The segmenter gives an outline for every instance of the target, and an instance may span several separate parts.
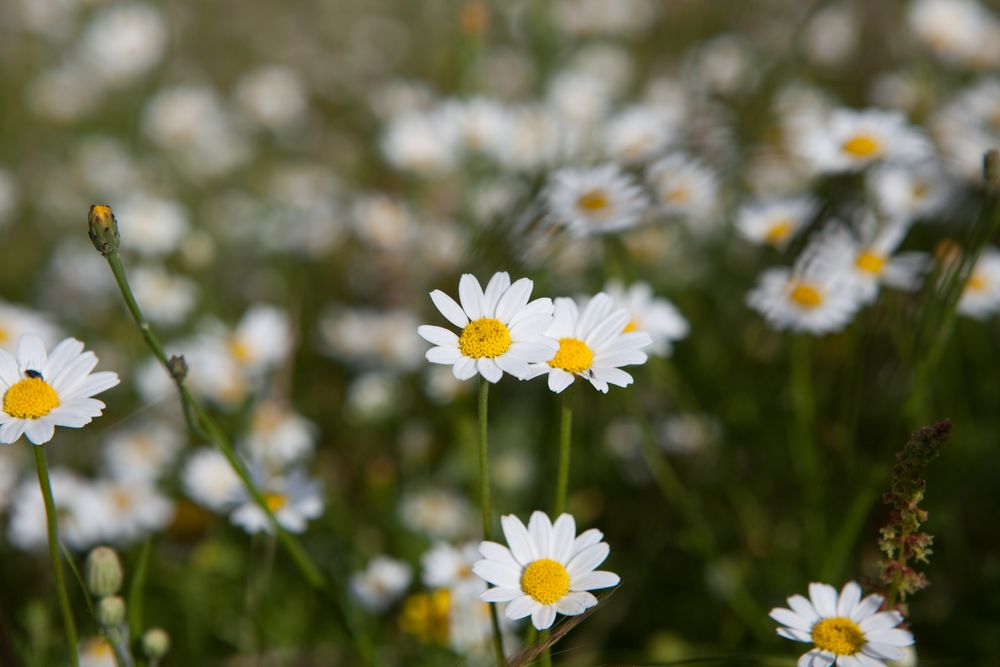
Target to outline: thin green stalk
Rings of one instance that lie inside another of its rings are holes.
[[[484,540],[492,540],[492,516],[490,500],[489,464],[488,453],[488,405],[489,383],[485,378],[481,377],[478,398],[479,436],[479,466],[480,502],[482,514]],[[498,667],[505,667],[506,661],[502,643],[502,637],[495,604],[489,604],[493,638],[493,647]]]
[[[43,496],[46,514],[49,552],[56,582],[56,587],[67,641],[70,664],[74,667],[78,667],[78,640],[76,628],[66,588],[59,546],[57,515],[49,477],[45,452],[43,446],[31,446],[34,452],[37,474],[40,488]]]
[[[810,554],[818,558],[821,552],[819,548],[824,531],[822,508],[822,487],[815,431],[815,400],[813,388],[811,339],[803,334],[795,337],[792,342],[791,385],[791,396],[795,421],[795,430],[792,438],[791,454],[804,486],[804,513],[805,531]]]
[[[564,513],[567,501],[571,451],[572,411],[569,395],[569,387],[561,398],[561,413],[559,455],[559,460],[554,517]]]

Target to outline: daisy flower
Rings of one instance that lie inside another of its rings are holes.
[[[883,596],[873,594],[862,599],[861,587],[852,581],[845,584],[840,594],[830,585],[815,583],[809,585],[809,600],[798,594],[787,599],[790,608],[774,608],[768,615],[783,626],[777,629],[778,635],[791,640],[815,644],[813,648],[798,659],[798,667],[885,667],[885,660],[898,660],[904,657],[903,648],[914,643],[912,633],[896,627],[904,621],[902,615],[895,611],[878,612],[883,602]]]
[[[97,484],[94,489],[96,498],[99,502],[95,518],[103,539],[122,544],[131,543],[148,534],[162,529],[168,525],[173,518],[175,510],[173,502],[157,490],[151,481],[143,480],[107,480]]]
[[[439,543],[421,557],[422,573],[422,583],[430,588],[446,588],[452,591],[453,595],[461,599],[473,598],[477,599],[486,588],[484,582],[473,574],[473,566],[479,559],[478,542],[469,542],[459,547],[444,543]]]
[[[293,533],[301,533],[305,531],[308,521],[319,517],[323,512],[324,504],[318,483],[299,471],[295,471],[284,476],[261,480],[257,480],[265,502],[283,529]],[[230,517],[231,522],[249,533],[271,532],[273,527],[266,513],[253,499],[246,498],[244,502],[234,510]]]
[[[619,367],[645,363],[647,355],[640,350],[653,342],[649,332],[626,330],[631,318],[629,311],[623,308],[615,309],[612,298],[604,293],[599,293],[589,301],[581,313],[575,301],[569,298],[557,298],[555,302],[554,319],[544,335],[558,342],[558,351],[549,361],[531,364],[530,378],[548,373],[548,386],[553,392],[560,393],[578,377],[586,379],[599,391],[606,393],[610,384],[624,388],[633,382],[633,377]]]
[[[462,331],[459,335],[439,326],[423,325],[416,329],[419,335],[436,346],[427,351],[426,358],[432,363],[452,365],[455,378],[466,381],[478,373],[489,382],[497,383],[505,372],[523,380],[530,374],[529,364],[546,361],[557,351],[555,342],[541,335],[552,321],[553,303],[548,297],[529,301],[533,282],[523,277],[512,284],[506,271],[492,276],[484,292],[478,280],[469,273],[460,278],[459,291],[461,305],[442,291],[436,290],[430,293],[432,301],[446,319]]]
[[[616,165],[608,164],[588,169],[563,168],[552,176],[547,189],[547,202],[550,213],[557,222],[565,226],[574,234],[581,237],[622,230],[634,226],[639,220],[647,205],[646,199],[638,185]]]
[[[365,609],[378,613],[384,611],[404,593],[409,586],[412,578],[411,567],[405,562],[383,555],[373,557],[365,569],[351,575],[349,582],[351,591]]]
[[[58,338],[58,329],[45,314],[21,306],[0,300],[0,347],[13,353],[21,336],[27,333],[33,333],[39,335],[47,345]]]
[[[905,163],[915,163],[929,154],[929,144],[924,136],[915,128],[907,123],[905,117],[897,112],[874,109],[856,110],[841,108],[833,111],[825,122],[812,123],[800,138],[799,152],[811,163],[817,171],[830,173],[860,170],[879,162]]]
[[[668,215],[700,220],[709,216],[716,208],[718,197],[718,182],[714,172],[688,156],[683,154],[672,154],[653,164],[647,172],[647,178],[656,195],[656,200],[662,211]]]
[[[794,197],[747,204],[740,208],[735,221],[735,227],[738,233],[750,242],[761,245],[769,245],[782,250],[794,236],[808,224],[816,210],[816,201],[808,197]]]
[[[501,523],[509,548],[491,541],[482,542],[479,549],[484,558],[473,565],[473,572],[494,586],[481,594],[481,599],[487,602],[509,602],[505,615],[513,620],[531,616],[532,624],[539,630],[550,629],[558,612],[564,615],[578,615],[597,605],[597,598],[588,591],[613,587],[619,584],[621,578],[610,572],[594,570],[607,558],[610,550],[600,531],[591,528],[577,537],[574,517],[568,514],[561,514],[553,524],[544,512],[534,511],[527,527],[514,515],[502,516]]]
[[[652,339],[651,352],[661,356],[669,355],[674,341],[682,339],[688,335],[690,328],[688,322],[668,299],[656,297],[650,285],[643,282],[634,283],[627,288],[616,282],[611,282],[606,287],[605,291],[613,300],[616,305],[625,307],[631,317],[623,332],[641,331],[648,333]]]
[[[852,287],[851,281],[846,275],[842,263],[825,261],[819,248],[822,241],[820,237],[819,242],[815,241],[805,250],[793,268],[775,268],[767,270],[760,276],[757,286],[747,294],[746,304],[762,314],[772,326],[780,330],[789,330],[819,335],[840,330],[851,320],[861,304],[858,291]]]
[[[907,221],[940,213],[954,193],[954,185],[948,175],[938,166],[937,162],[926,162],[911,168],[892,165],[888,165],[872,170],[868,176],[868,186],[875,196],[879,209],[891,218]]]
[[[118,374],[111,372],[90,373],[99,361],[93,352],[83,352],[83,343],[71,338],[63,339],[49,354],[41,338],[34,334],[25,334],[20,338],[17,348],[16,358],[0,348],[0,391],[3,395],[2,411],[0,411],[0,442],[7,444],[17,441],[23,433],[32,444],[41,445],[53,438],[55,426],[78,428],[90,423],[94,417],[100,416],[106,405],[92,396],[119,384]]]
[[[667,115],[657,108],[649,105],[638,105],[628,108],[609,120],[604,131],[604,147],[612,157],[626,164],[635,164],[642,163],[662,152],[673,137],[674,130],[669,123]]]
[[[968,279],[957,306],[957,312],[981,320],[985,319],[1000,311],[1000,250],[993,247],[988,247],[983,250]]]

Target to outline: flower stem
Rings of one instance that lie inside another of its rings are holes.
[[[561,396],[561,414],[560,429],[559,462],[557,481],[554,519],[564,512],[567,503],[570,463],[571,449],[572,411],[569,395],[570,388]]]
[[[482,514],[484,540],[492,540],[492,516],[490,498],[489,465],[488,452],[488,404],[489,382],[481,377],[478,396],[479,440],[479,466],[480,502]],[[504,667],[506,663],[502,642],[502,637],[495,604],[489,604],[493,638],[493,647],[498,667]]]
[[[813,388],[811,339],[805,335],[798,335],[792,340],[791,395],[795,419],[795,430],[792,437],[792,456],[797,465],[804,484],[805,531],[810,548],[809,552],[818,555],[823,551],[818,548],[824,531],[822,509],[822,485],[816,444],[814,436],[815,426],[815,400]]]
[[[185,382],[187,369],[183,359],[178,357],[168,358],[161,343],[140,309],[128,280],[118,252],[114,251],[104,254],[127,307],[147,346],[174,381],[181,402],[186,423],[192,433],[213,443],[226,459],[241,481],[247,493],[268,518],[280,544],[310,586],[320,591],[336,605],[347,634],[367,664],[375,665],[374,649],[368,636],[361,632],[355,618],[345,602],[341,590],[325,577],[295,536],[285,530],[278,522],[242,460],[238,457],[227,436],[189,391]]]
[[[58,596],[68,646],[69,662],[74,667],[78,667],[78,638],[66,587],[59,546],[57,515],[49,477],[45,452],[43,446],[33,446],[37,473],[40,488],[43,496],[46,514],[49,552],[55,577]]]

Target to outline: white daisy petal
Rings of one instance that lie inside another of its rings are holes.
[[[845,584],[841,592],[837,607],[837,615],[848,617],[850,613],[861,599],[862,593],[861,587],[855,581],[850,581]]]
[[[521,278],[513,283],[501,297],[497,303],[495,313],[495,317],[502,322],[509,323],[514,314],[520,311],[527,305],[533,286],[533,282],[527,278]]]
[[[513,557],[523,566],[537,559],[538,556],[527,529],[521,521],[515,515],[506,515],[501,518],[501,526]]]
[[[551,544],[552,538],[552,525],[548,516],[544,512],[538,511],[534,511],[530,517],[528,527],[528,532],[535,546],[536,553],[539,558],[552,559],[552,554]]]
[[[871,594],[860,601],[854,608],[849,616],[851,620],[858,622],[874,614],[881,608],[884,598],[877,594]]]
[[[574,517],[567,513],[563,513],[556,520],[553,525],[552,550],[552,559],[565,565],[571,556],[576,529]]]
[[[896,628],[891,629],[886,629],[876,630],[866,634],[867,639],[870,641],[899,647],[912,645],[914,641],[913,635],[908,631]]]
[[[776,621],[791,628],[807,632],[811,630],[813,623],[802,617],[793,611],[783,608],[776,608],[769,611],[769,616]]]
[[[503,371],[518,379],[527,379],[531,371],[527,362],[507,354],[497,358],[494,360],[497,366]]]
[[[566,568],[572,582],[591,572],[608,558],[610,550],[608,544],[602,542],[586,548],[579,552],[571,558]]]
[[[570,557],[574,556],[590,546],[599,543],[603,538],[603,533],[597,529],[591,528],[579,535],[574,541]]]
[[[620,582],[620,577],[616,574],[604,571],[593,571],[571,580],[571,590],[578,591],[585,591],[603,589],[617,586]]]
[[[504,322],[503,318],[498,318],[496,313],[497,305],[500,299],[511,286],[509,275],[505,272],[498,272],[492,276],[484,293],[483,310],[483,316],[499,319]]]
[[[883,660],[899,660],[903,658],[905,654],[901,648],[885,643],[869,641],[862,647],[862,651],[866,652],[878,659]]]
[[[47,354],[44,343],[41,337],[34,334],[25,334],[20,339],[18,343],[16,356],[20,367],[22,371],[33,370],[41,372],[44,369],[47,358]]]
[[[519,588],[511,588],[496,587],[488,589],[479,596],[485,602],[509,602],[523,595]]]
[[[458,359],[453,367],[453,375],[460,380],[467,380],[476,375],[477,369],[475,360],[464,356]]]
[[[505,588],[519,588],[521,573],[520,568],[515,568],[495,561],[487,560],[479,560],[473,566],[473,572],[478,576],[493,585]]]
[[[45,376],[52,379],[61,374],[67,364],[79,356],[84,351],[84,345],[81,341],[71,338],[66,338],[55,346],[49,355],[46,363]]]
[[[569,595],[567,595],[554,603],[556,611],[564,615],[578,615],[583,613],[588,608],[583,600],[579,598]]]
[[[863,632],[868,633],[879,630],[892,628],[903,622],[903,617],[899,612],[893,611],[887,611],[875,614],[861,621],[859,626]]]
[[[552,626],[556,616],[556,608],[552,605],[541,606],[532,613],[532,622],[536,629],[541,630],[546,630]]]
[[[457,302],[441,290],[435,290],[430,293],[431,299],[442,315],[450,322],[457,327],[463,328],[469,324],[469,318]]]
[[[17,383],[20,379],[20,371],[16,359],[5,350],[0,349],[0,382],[9,387],[10,386]]]
[[[460,279],[459,286],[459,295],[462,308],[468,316],[470,320],[474,321],[484,317],[483,311],[484,305],[484,295],[479,281],[471,274],[463,274]]]
[[[477,360],[476,365],[479,372],[486,380],[492,383],[498,382],[503,377],[503,372],[492,359],[486,358],[481,358]]]
[[[456,334],[442,327],[431,325],[422,325],[418,327],[417,332],[422,338],[435,345],[446,347],[458,347],[459,339]]]
[[[528,595],[524,595],[515,599],[509,603],[506,609],[506,616],[512,620],[517,620],[530,615],[541,606],[540,604]]]
[[[0,430],[0,442],[7,444],[13,443],[19,439],[23,433],[28,423],[28,420],[18,420],[5,424]]]
[[[93,373],[79,380],[71,387],[60,392],[60,397],[67,401],[77,398],[86,398],[107,390],[120,384],[120,379],[117,373],[106,371]]]
[[[787,627],[779,627],[777,630],[777,634],[782,637],[790,640],[808,643],[813,641],[809,632]]]
[[[873,656],[869,656],[863,652],[853,655],[862,667],[885,667],[884,663],[879,659]],[[901,650],[899,657],[903,657],[903,654]]]
[[[556,393],[560,393],[570,385],[573,383],[574,378],[573,374],[567,372],[561,369],[553,369],[549,372],[548,385],[549,389]]]
[[[507,352],[506,356],[512,356],[527,363],[536,363],[549,361],[554,355],[559,346],[553,341],[545,341],[541,340],[536,342],[516,342],[511,345]]]
[[[454,364],[462,357],[461,353],[457,347],[451,347],[440,346],[428,349],[424,356],[428,362],[438,364],[445,364],[449,365]]]
[[[858,658],[853,655],[840,655],[837,659],[838,667],[861,667],[861,663]]]
[[[825,618],[837,616],[837,602],[838,595],[835,589],[830,585],[818,583],[810,583],[808,588],[811,601],[814,607],[820,616]]]
[[[810,627],[820,618],[815,609],[809,600],[803,596],[799,595],[793,595],[787,600],[791,609],[808,623]]]

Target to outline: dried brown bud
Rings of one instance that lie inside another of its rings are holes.
[[[183,355],[173,355],[168,359],[167,366],[171,376],[176,380],[183,380],[188,373],[189,367]]]

